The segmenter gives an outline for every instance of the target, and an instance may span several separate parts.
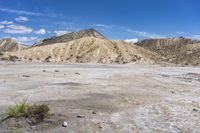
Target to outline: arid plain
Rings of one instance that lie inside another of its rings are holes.
[[[1,62],[0,67],[0,111],[3,112],[8,106],[12,105],[17,101],[27,97],[29,103],[38,104],[47,104],[50,108],[50,113],[57,114],[61,117],[55,117],[56,121],[55,124],[48,127],[42,126],[35,127],[27,126],[16,129],[6,129],[3,123],[0,128],[0,132],[47,132],[51,133],[82,132],[133,132],[199,132],[200,128],[200,100],[199,96],[200,76],[200,67],[183,67],[175,66],[153,65],[135,65],[130,64],[122,65],[80,64],[48,63],[19,62],[15,63],[9,62]],[[62,127],[62,121],[67,121],[68,127],[66,128]]]

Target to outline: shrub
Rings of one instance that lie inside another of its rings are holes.
[[[41,122],[45,120],[43,119],[48,116],[49,108],[47,105],[34,105],[29,108],[28,109],[25,113],[24,116],[25,117],[31,120],[32,124],[36,124]]]

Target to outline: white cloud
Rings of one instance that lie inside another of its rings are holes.
[[[147,38],[164,38],[164,36],[162,35],[149,33],[147,32],[139,31],[128,29],[127,28],[127,32],[131,33],[140,37]]]
[[[16,37],[18,38],[13,37],[15,38],[11,38],[17,41],[18,43],[27,44],[31,43],[32,42],[37,40],[37,37]]]
[[[103,24],[93,24],[93,26],[100,27],[105,27],[105,25]]]
[[[55,31],[53,32],[57,35],[55,36],[60,36],[65,34],[68,33],[69,33],[69,31],[63,30],[58,30],[60,31]]]
[[[46,30],[45,29],[41,29],[34,32],[34,33],[39,35],[43,35],[46,34]]]
[[[21,15],[37,16],[43,16],[50,17],[59,18],[63,18],[64,16],[64,15],[51,11],[47,9],[43,12],[42,13],[30,11],[24,10],[19,10],[7,8],[1,8],[0,6],[0,11],[10,13]]]
[[[200,34],[196,34],[198,35],[194,35],[186,36],[189,38],[197,40],[200,40]]]
[[[22,25],[17,25],[11,24],[13,25],[8,25],[4,31],[5,33],[14,34],[28,34],[32,32],[33,30],[32,29]]]
[[[6,27],[4,25],[0,25],[0,29],[2,29]]]
[[[36,12],[26,11],[22,10],[18,10],[6,8],[0,8],[0,11],[11,13],[13,13],[23,15],[30,15],[37,16],[41,16],[42,14]]]
[[[11,21],[1,21],[0,24],[5,25],[9,25],[14,23]]]
[[[130,43],[134,43],[138,42],[138,39],[136,38],[132,39],[126,39],[125,41]]]
[[[187,33],[185,32],[179,31],[175,34],[182,35],[187,35]]]
[[[23,16],[20,16],[14,19],[19,22],[25,22],[30,20],[28,18]]]
[[[117,26],[116,25],[112,25],[102,24],[93,24],[92,26],[100,28],[108,28],[106,29],[116,28]],[[118,26],[118,28],[119,28],[119,27]]]

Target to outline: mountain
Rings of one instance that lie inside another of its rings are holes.
[[[19,44],[14,40],[10,38],[8,38],[0,40],[0,52],[13,52],[27,48],[26,47],[26,46]]]
[[[22,60],[40,61],[49,62],[47,61],[56,62],[79,63],[117,63],[121,64],[133,62],[134,63],[154,63],[158,58],[156,53],[145,50],[145,49],[135,45],[133,45],[124,41],[112,41],[105,39],[101,37],[81,37],[83,38],[73,40],[68,42],[60,43],[56,43],[49,45],[44,45],[32,47],[28,49],[22,50],[24,51],[10,52],[9,55],[11,56],[15,56]]]
[[[155,52],[161,56],[165,57],[165,59],[164,61],[177,64],[192,65],[199,65],[200,63],[200,41],[196,40],[189,39],[182,37],[177,37],[179,38],[174,38],[156,39],[149,39],[143,40],[137,43],[137,45],[142,47],[153,52]]]
[[[73,32],[65,34],[61,36],[56,36],[42,40],[35,44],[35,46],[40,46],[52,44],[59,43],[69,42],[73,40],[79,39],[85,37],[92,37],[104,39],[105,37],[94,29],[85,29],[87,30],[83,30],[78,32]]]

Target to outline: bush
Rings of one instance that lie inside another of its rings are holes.
[[[43,119],[48,116],[49,108],[47,105],[34,105],[32,106],[25,112],[24,117],[25,117],[31,120],[32,124],[36,124],[41,122],[45,120]]]

